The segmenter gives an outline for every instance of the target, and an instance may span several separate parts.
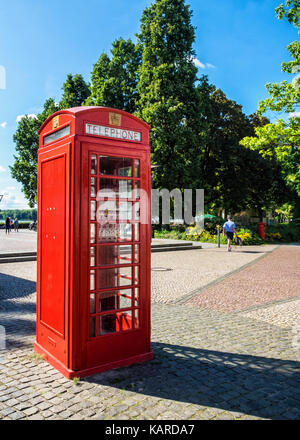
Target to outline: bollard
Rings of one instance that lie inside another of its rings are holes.
[[[218,248],[220,248],[220,225],[217,225],[217,238]]]

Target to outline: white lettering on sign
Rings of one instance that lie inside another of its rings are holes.
[[[108,137],[126,140],[132,141],[141,142],[141,134],[142,133],[129,130],[103,126],[92,124],[86,123],[86,134]]]

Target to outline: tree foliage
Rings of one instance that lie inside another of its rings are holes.
[[[137,115],[151,125],[152,162],[159,165],[154,181],[155,186],[171,189],[175,187],[182,188],[193,187],[192,176],[199,171],[197,167],[197,160],[202,148],[199,133],[202,129],[201,122],[201,101],[195,87],[197,70],[193,62],[194,52],[192,47],[195,35],[191,20],[192,13],[183,0],[156,0],[150,7],[145,9],[141,19],[141,26],[138,40],[142,48],[142,64],[139,70],[138,90],[139,94],[138,110]]]
[[[300,71],[300,42],[296,41],[287,46],[293,61],[282,63],[282,71],[295,75],[291,81],[292,82],[284,81],[279,84],[267,84],[266,86],[270,97],[260,103],[259,108],[260,113],[264,112],[268,109],[278,112],[292,113],[287,120],[279,119],[276,123],[270,124],[255,128],[255,136],[249,136],[244,138],[240,143],[247,148],[257,152],[264,158],[275,161],[279,164],[281,175],[291,191],[291,200],[294,200],[295,204],[299,204],[300,196],[300,115],[299,111],[300,95],[300,74],[296,74]],[[300,2],[297,0],[286,0],[285,3],[276,8],[276,12],[279,19],[287,18],[289,22],[299,29],[300,7]]]
[[[204,151],[202,173],[206,190],[206,203],[209,208],[222,208],[232,212],[237,212],[248,207],[256,208],[260,212],[276,203],[283,202],[287,194],[286,186],[280,175],[278,164],[274,161],[267,160],[254,151],[249,151],[239,144],[240,139],[247,135],[253,135],[256,126],[264,126],[269,120],[255,113],[248,117],[243,113],[241,105],[227,98],[224,92],[212,86],[210,96],[210,108],[207,116],[210,124]]]
[[[28,200],[30,207],[34,207],[36,202],[37,184],[37,154],[39,143],[39,139],[38,130],[41,125],[49,115],[58,110],[58,106],[53,99],[47,99],[44,105],[43,111],[35,117],[25,115],[18,124],[17,130],[13,137],[16,147],[15,147],[17,154],[13,156],[15,160],[13,166],[10,167],[12,177],[22,184],[22,189],[25,196]]]
[[[127,41],[121,38],[112,42],[111,59],[106,53],[101,54],[97,62],[94,66],[91,75],[91,95],[86,101],[86,105],[93,105],[106,106],[120,109],[133,114],[136,110],[136,103],[138,96],[137,88],[138,74],[138,68],[141,62],[141,49],[139,45],[135,45],[130,39]]]
[[[59,105],[51,98],[45,101],[42,112],[38,114],[34,117],[25,115],[19,122],[17,129],[13,137],[15,143],[16,155],[14,155],[14,164],[10,168],[12,177],[22,184],[22,190],[28,201],[30,207],[34,207],[36,203],[37,191],[37,154],[39,143],[39,138],[38,131],[40,127],[50,115],[63,108],[80,106],[89,94],[89,89],[87,85],[84,81],[81,75],[73,75],[69,74],[63,86],[63,94]]]
[[[63,95],[61,100],[59,104],[60,109],[65,109],[74,107],[81,106],[84,101],[90,96],[90,91],[89,86],[83,79],[82,75],[78,74],[73,75],[69,73],[65,82],[63,86]]]

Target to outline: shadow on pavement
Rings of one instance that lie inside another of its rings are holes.
[[[298,419],[300,411],[300,363],[295,361],[275,359],[256,356],[215,351],[165,344],[156,342],[152,344],[155,355],[155,360],[149,362],[107,372],[83,379],[88,382],[112,386],[130,391],[160,398],[217,408],[228,411],[239,412],[258,417],[273,419]],[[172,413],[172,403],[169,408]]]
[[[257,254],[265,254],[269,252],[255,251],[239,250],[233,249],[233,252],[236,253],[242,253]]]
[[[5,301],[10,301],[10,300],[24,297],[36,292],[36,282],[22,278],[6,274],[0,273],[0,310],[2,305],[4,305]]]

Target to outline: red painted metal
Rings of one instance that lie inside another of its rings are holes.
[[[259,222],[258,225],[258,232],[259,236],[263,241],[265,238],[265,227],[266,223],[264,222]]]
[[[110,369],[153,359],[150,342],[150,263],[151,251],[149,126],[134,116],[119,110],[101,107],[79,107],[57,112],[48,118],[39,130],[40,138],[38,157],[38,217],[37,290],[37,330],[35,350],[68,378],[85,376]],[[107,192],[105,198],[100,190],[118,189],[115,193]]]

